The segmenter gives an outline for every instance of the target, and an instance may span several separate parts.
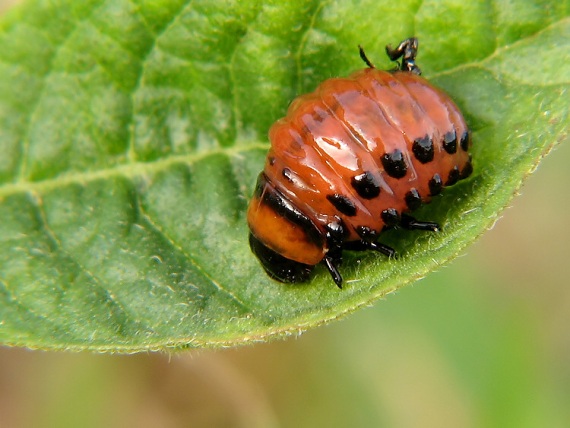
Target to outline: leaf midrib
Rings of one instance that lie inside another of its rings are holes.
[[[182,155],[177,155],[159,159],[151,162],[135,162],[115,165],[109,168],[100,169],[95,171],[64,173],[54,177],[37,181],[22,181],[0,185],[0,199],[16,194],[33,191],[42,192],[55,189],[72,184],[84,184],[98,180],[119,177],[129,178],[151,174],[167,170],[175,165],[182,164],[190,165],[209,157],[219,155],[230,157],[252,150],[268,150],[269,143],[255,143],[239,144],[235,146],[205,150],[197,153]]]

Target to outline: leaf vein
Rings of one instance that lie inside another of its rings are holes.
[[[10,298],[10,307],[17,307],[18,312],[22,313],[26,313],[48,325],[54,326],[51,329],[59,330],[59,328],[55,322],[44,315],[39,314],[28,306],[23,304],[19,299],[18,296],[13,293],[8,283],[4,278],[0,282],[0,288],[4,290],[6,295]],[[0,327],[2,326],[5,320],[3,317],[0,321]]]
[[[50,56],[48,66],[44,76],[42,76],[40,87],[28,111],[26,119],[27,124],[26,129],[20,143],[20,158],[18,166],[16,169],[17,173],[16,181],[20,182],[25,181],[28,167],[27,163],[28,159],[30,142],[30,128],[38,111],[38,107],[46,89],[46,82],[53,70],[54,62],[60,51],[67,41],[70,40],[80,26],[91,18],[95,12],[102,6],[103,2],[98,5],[93,7],[86,16],[76,21],[65,36],[53,50]]]
[[[14,194],[23,193],[30,191],[35,191],[42,192],[56,189],[62,186],[79,183],[83,184],[97,180],[110,178],[118,176],[128,178],[145,175],[162,171],[178,164],[192,164],[209,157],[217,155],[233,156],[239,153],[254,150],[267,150],[269,146],[267,143],[252,143],[241,145],[222,148],[218,147],[196,153],[168,157],[150,162],[136,162],[128,164],[115,165],[105,169],[93,171],[64,174],[54,177],[38,181],[29,181],[13,183],[7,183],[0,186],[0,198],[6,197]]]
[[[300,38],[298,47],[294,55],[296,66],[296,77],[297,81],[295,86],[298,94],[303,93],[302,80],[302,57],[303,51],[306,45],[310,33],[315,27],[317,18],[320,13],[324,8],[326,6],[330,4],[330,0],[322,2],[318,4],[311,15],[310,19],[309,24],[305,30]]]
[[[80,262],[69,252],[65,248],[65,247],[54,231],[49,225],[41,196],[35,192],[30,192],[33,201],[32,205],[35,209],[37,213],[37,217],[41,223],[43,231],[56,250],[69,260],[82,271],[91,279],[93,285],[97,287],[103,291],[108,303],[115,307],[124,317],[132,319],[125,307],[116,297],[112,292],[103,285],[104,282],[96,275]],[[114,322],[118,322],[124,318],[115,316],[113,318]],[[137,320],[132,320],[136,325],[142,326],[141,322]],[[124,329],[125,325],[122,325],[120,330]],[[143,325],[148,329],[149,325]],[[62,293],[66,293],[63,289]]]
[[[129,162],[136,162],[137,158],[135,147],[135,134],[134,130],[133,119],[135,116],[135,101],[134,97],[141,85],[144,74],[146,61],[157,46],[157,42],[160,36],[166,32],[176,21],[182,10],[186,8],[191,2],[191,0],[186,1],[181,3],[179,8],[173,13],[171,19],[165,22],[162,28],[161,28],[154,34],[153,41],[149,46],[147,50],[142,57],[140,61],[140,66],[137,75],[136,82],[130,94],[130,111],[125,123],[132,125],[128,127],[128,137],[129,142],[126,153],[126,157]],[[146,26],[146,21],[143,16]]]
[[[155,231],[161,234],[170,246],[185,257],[196,269],[202,276],[210,282],[217,291],[229,297],[233,301],[237,303],[242,309],[246,310],[250,313],[252,313],[251,308],[234,294],[217,281],[209,274],[206,271],[184,248],[159,225],[143,207],[140,200],[137,196],[137,206],[140,214],[144,216],[150,226],[155,229]]]
[[[495,50],[486,57],[476,61],[465,62],[453,67],[431,74],[430,79],[452,74],[471,67],[476,67],[485,68],[486,63],[487,63],[494,59],[506,51],[511,50],[528,43],[529,39],[534,39],[558,26],[570,25],[570,17],[565,18],[554,22],[536,32],[511,44],[502,46],[497,46]]]

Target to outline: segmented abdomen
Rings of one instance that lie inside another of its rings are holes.
[[[366,233],[379,233],[384,226],[393,223],[401,213],[415,209],[423,202],[427,202],[446,185],[451,185],[471,172],[470,156],[467,152],[470,142],[468,130],[461,114],[449,97],[419,76],[406,72],[388,72],[370,68],[356,72],[348,78],[328,79],[312,93],[297,98],[290,106],[286,117],[275,123],[270,130],[271,148],[264,172],[269,181],[302,212],[324,231],[326,225],[340,218],[345,225],[348,241],[361,239]]]

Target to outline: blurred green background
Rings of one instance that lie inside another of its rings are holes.
[[[173,355],[145,354],[126,356],[47,352],[0,348],[0,427],[338,427],[570,427],[570,263],[566,259],[570,253],[570,191],[570,145],[563,144],[543,162],[496,226],[451,265],[369,308],[361,310],[346,319],[287,340],[236,349],[190,352]],[[0,14],[7,6],[15,0],[0,0]]]

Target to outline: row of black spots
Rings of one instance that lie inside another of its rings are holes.
[[[372,173],[368,171],[352,178],[352,184],[359,195],[365,199],[371,199],[380,195],[380,187],[376,181]],[[337,193],[327,195],[327,200],[341,213],[348,216],[355,216],[357,211],[356,207],[349,197]],[[414,208],[421,205],[421,198],[418,193],[414,188],[413,192],[409,192],[409,204]],[[398,221],[391,217],[398,213],[393,209],[387,209],[382,212],[383,219],[386,224],[391,224]]]
[[[379,232],[368,226],[357,226],[354,230],[361,239],[357,241],[346,241],[349,236],[348,230],[342,220],[338,218],[328,223],[325,227],[326,238],[329,250],[327,254],[336,259],[340,262],[342,258],[342,250],[362,251],[374,249],[391,257],[395,255],[395,250],[385,245],[376,242]]]
[[[356,215],[357,211],[356,206],[352,200],[346,196],[336,193],[334,194],[330,194],[326,196],[327,200],[341,213],[347,216],[351,217]]]
[[[407,172],[407,166],[402,152],[398,148],[391,153],[387,153],[382,156],[381,161],[385,171],[390,177],[397,178],[403,178]],[[432,140],[427,136],[420,139],[416,139],[413,144],[413,151],[415,156],[420,162],[425,163],[433,160],[434,153]],[[451,185],[456,183],[463,176],[456,165],[451,171],[446,185]],[[451,133],[447,133],[444,139],[444,149],[445,147],[445,141],[450,141],[449,139],[453,138],[455,143],[454,153],[456,150],[455,130]],[[451,149],[447,146],[446,151]],[[466,172],[467,176],[471,173]]]
[[[422,163],[427,163],[433,161],[435,152],[432,138],[427,135],[423,137],[415,139],[412,145],[412,151],[417,160]],[[445,151],[449,154],[455,154],[458,148],[457,135],[455,129],[444,134],[442,142],[442,145]],[[464,131],[460,139],[459,145],[464,152],[468,151],[470,140],[470,135],[468,131]]]
[[[446,133],[443,138],[443,147],[446,152],[450,154],[453,154],[457,152],[457,147],[458,147],[456,131],[453,130]],[[469,148],[470,144],[470,132],[467,130],[462,133],[459,142],[459,146],[463,151],[467,152]]]
[[[384,168],[388,175],[394,178],[403,178],[407,172],[407,166],[402,152],[398,148],[390,153],[386,153],[382,156],[381,161]],[[428,163],[434,160],[435,154],[433,139],[428,135],[415,139],[412,144],[412,152],[417,160],[423,164]],[[445,133],[442,144],[447,153],[452,154],[457,151],[457,140],[455,130]]]
[[[387,174],[394,178],[403,178],[407,172],[407,166],[402,152],[398,148],[392,152],[384,154],[381,159],[382,164]],[[434,159],[435,152],[432,138],[427,135],[423,137],[415,139],[412,145],[412,152],[417,160],[423,164],[433,161]],[[455,152],[457,147],[457,142],[455,136],[455,131],[453,131],[444,135],[444,149],[450,153]],[[446,140],[448,144],[446,145]]]
[[[379,196],[381,188],[377,179],[369,170],[363,173],[352,177],[351,182],[352,186],[362,199],[372,199]],[[471,162],[468,161],[462,171],[459,170],[458,166],[454,166],[449,172],[447,181],[444,183],[440,175],[436,173],[429,181],[430,196],[434,196],[440,194],[444,186],[450,186],[456,183],[458,180],[469,176],[472,170]],[[357,208],[353,201],[348,197],[342,194],[334,193],[326,196],[327,200],[341,213],[349,217],[357,215]],[[416,189],[412,188],[405,196],[406,204],[410,210],[416,210],[421,204],[421,197]],[[283,177],[289,181],[295,184],[295,176],[289,168],[283,168],[282,173]],[[260,192],[260,186],[256,192]],[[386,220],[385,223],[390,223]]]
[[[403,227],[407,229],[429,230],[433,231],[439,229],[439,224],[432,222],[419,221],[405,213],[401,214],[394,208],[389,208],[382,211],[380,216],[384,224],[384,229],[389,229],[399,227]],[[355,230],[360,238],[364,241],[372,242],[377,239],[379,232],[376,231],[367,226],[357,226]]]
[[[454,166],[450,171],[446,182],[444,183],[440,175],[437,173],[429,180],[428,185],[430,192],[430,196],[435,196],[441,193],[444,186],[450,186],[456,183],[460,179],[464,178],[469,175],[472,167],[469,161],[461,173],[458,166]],[[368,171],[352,178],[352,185],[360,196],[366,199],[371,199],[380,195],[380,188],[373,175]],[[356,206],[350,198],[341,194],[335,193],[326,196],[327,200],[341,213],[347,216],[355,216],[357,212]],[[421,197],[417,189],[413,188],[405,194],[405,200],[407,207],[411,210],[417,209],[421,204]],[[286,178],[290,171],[283,170],[283,173]]]
[[[379,196],[381,189],[380,182],[371,171],[366,171],[361,174],[351,177],[351,184],[361,198],[368,200]],[[382,162],[384,167],[384,171],[390,176],[394,178],[403,178],[407,172],[407,167],[402,152],[397,149],[390,154],[385,154],[382,158]],[[282,176],[289,182],[296,185],[299,185],[296,174],[292,172],[289,168],[285,167],[282,171]],[[461,177],[459,173],[458,167],[455,166],[446,185],[454,184]],[[452,183],[452,173],[457,176]],[[272,166],[274,163],[274,157],[273,160]]]
[[[376,197],[380,194],[380,184],[377,178],[369,171],[365,171],[364,173],[352,177],[351,182],[352,186],[361,198],[365,199],[372,199]],[[357,210],[355,205],[349,197],[337,193],[327,195],[327,200],[341,213],[348,216],[355,216]],[[296,174],[286,167],[282,169],[282,176],[289,182],[297,186],[300,186]]]
[[[401,225],[401,217],[399,212],[394,208],[388,208],[381,212],[380,216],[386,228],[391,228],[396,227]],[[365,241],[374,241],[377,239],[379,232],[367,226],[357,226],[355,229],[356,232],[361,239]]]
[[[426,163],[432,161],[434,157],[433,141],[428,135],[422,138],[414,140],[413,146],[412,150],[416,159],[422,163]],[[473,170],[471,162],[471,156],[469,156],[469,160],[461,171],[457,165],[452,168],[448,174],[448,178],[444,185],[449,186],[456,184],[458,180],[466,178],[471,175]],[[445,133],[443,140],[443,148],[449,154],[453,154],[457,152],[457,139],[455,130]],[[440,182],[442,181],[440,176],[436,173],[429,183],[431,194],[432,196],[441,192],[441,187]],[[462,150],[467,151],[469,147],[470,135],[466,130],[462,135],[459,144]]]
[[[339,194],[333,194],[326,197],[335,207],[340,212],[345,215],[350,216],[356,215],[356,207],[352,201],[347,197]],[[389,208],[382,211],[380,215],[386,227],[390,228],[401,225],[402,220],[400,213],[394,208]],[[472,168],[470,159],[460,173],[458,166],[454,166],[450,171],[445,186],[450,186],[456,183],[460,179],[468,177]],[[417,189],[413,188],[408,191],[404,197],[408,210],[413,211],[419,208],[422,203],[422,199]],[[440,175],[436,173],[430,180],[428,184],[430,192],[430,196],[435,196],[441,193],[444,186],[443,180]],[[376,239],[378,232],[367,226],[357,226],[355,230],[362,240],[369,241]],[[356,190],[363,182],[370,180],[371,174],[367,172],[353,178],[353,186]],[[332,222],[329,226],[336,231],[337,240],[342,241],[346,238],[346,228],[336,226]],[[342,234],[339,234],[338,230],[342,230]],[[354,182],[359,183],[355,186]]]

